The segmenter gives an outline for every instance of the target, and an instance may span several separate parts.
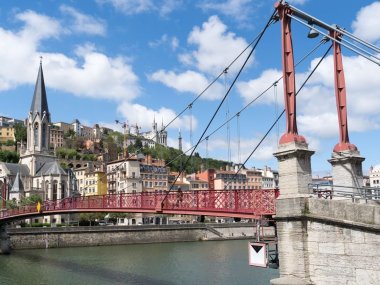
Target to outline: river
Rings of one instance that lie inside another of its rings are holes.
[[[247,284],[258,285],[263,284],[268,285],[271,279],[278,277],[280,271],[273,269],[256,268],[248,265],[248,240],[234,240],[232,241],[215,241],[145,244],[93,247],[22,250],[13,251],[10,255],[0,255],[0,284],[15,285],[61,285],[65,284],[102,285],[115,284],[132,285],[207,285],[211,284],[226,285],[243,285]]]

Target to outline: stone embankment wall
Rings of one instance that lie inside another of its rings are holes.
[[[354,203],[350,201],[303,198],[277,200],[277,230],[279,242],[280,258],[280,275],[286,278],[272,282],[274,284],[341,284],[347,285],[354,284],[380,284],[380,206],[361,203]],[[302,283],[293,282],[294,277],[301,278]]]
[[[223,240],[228,239],[251,238],[255,236],[256,229],[253,224],[211,224],[207,225],[203,224],[185,224],[185,225],[123,226],[107,226],[85,227],[49,228],[32,228],[8,229],[12,249],[43,248],[86,246],[117,245],[125,244],[168,242],[190,241],[207,240]],[[273,236],[274,232],[273,228],[264,228],[263,233],[267,236]]]

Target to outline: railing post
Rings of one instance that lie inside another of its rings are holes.
[[[235,212],[239,211],[238,210],[239,202],[238,204],[239,200],[238,202],[239,195],[238,195],[241,190],[236,190],[235,192],[234,190],[234,194],[235,204],[234,202],[235,206]]]

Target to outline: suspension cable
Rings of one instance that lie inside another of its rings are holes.
[[[269,19],[266,24],[264,28],[260,34],[258,38],[238,72],[230,86],[220,103],[209,121],[206,127],[195,146],[194,147],[189,156],[185,162],[185,166],[186,166],[189,160],[193,155],[195,150],[198,146],[202,140],[211,124],[216,116],[220,109],[236,82],[254,51],[259,43],[265,32],[272,23],[273,23],[276,10],[274,10],[274,11]],[[175,183],[178,179],[180,175],[179,173],[170,187],[161,203],[161,207],[162,206],[168,195],[173,188],[173,187]]]
[[[237,129],[238,143],[237,141],[238,147],[238,162],[240,165],[241,161],[240,144],[240,113],[238,113],[236,114],[237,122]]]
[[[276,84],[281,80],[283,76],[281,76],[257,96],[254,98],[245,106],[237,113],[232,117],[231,116],[230,121],[235,118],[238,114],[240,114],[261,97]],[[295,67],[299,65],[318,49],[321,45],[326,43],[329,39],[322,39],[319,43],[298,61],[295,65]],[[207,139],[211,136],[213,135],[221,129],[227,124],[226,120],[224,123],[219,126],[214,130],[210,133],[208,134]],[[167,164],[169,164],[176,160],[177,159],[181,156],[185,155],[193,149],[193,147],[191,147],[184,152],[173,159]]]
[[[235,64],[235,63],[248,49],[251,46],[258,41],[259,37],[260,39],[261,37],[264,32],[264,30],[261,31],[261,32],[257,34],[255,38],[234,58],[227,67],[222,70],[210,83],[211,84],[207,85],[205,89],[200,93],[195,98],[191,103],[187,105],[187,107],[180,112],[166,125],[164,129],[169,126],[177,119],[188,109],[190,105],[192,105],[211,87],[214,83],[218,81],[220,77],[224,74],[225,71],[230,69],[231,66]],[[277,21],[274,16],[276,12],[274,12],[271,17],[270,24],[271,24]]]
[[[245,165],[259,147],[269,134],[278,122],[285,112],[284,108],[283,111],[278,115],[276,119],[255,147],[250,154],[246,159],[243,164],[240,165],[238,169],[234,175],[231,179],[231,181],[235,179],[237,175],[240,171]],[[304,81],[301,86],[296,93],[296,97],[306,84],[317,69],[322,62],[326,57],[330,51],[332,47],[332,45],[329,46],[329,47],[313,69],[308,76]],[[163,204],[163,202],[168,194],[169,194],[170,190],[166,193],[165,197],[162,202]],[[209,136],[208,135],[205,139],[207,143],[208,142]],[[231,182],[230,182],[225,185],[225,188],[229,186]],[[166,164],[167,165],[171,163],[173,161],[178,158],[178,157]],[[171,187],[172,188],[175,182],[178,178],[178,175],[177,178],[173,183]],[[186,162],[190,159],[188,158]],[[183,154],[179,155],[182,156]]]
[[[266,138],[274,127],[285,112],[285,108],[273,123],[265,134],[258,143],[244,162],[239,168],[234,175],[233,179],[232,180],[236,178],[237,175],[251,157]],[[332,47],[332,45],[330,45],[330,46],[322,57],[305,80],[299,89],[296,93],[296,97],[298,94],[303,88],[314,73],[321,63],[323,61],[330,51]],[[230,183],[226,185],[227,187]]]
[[[328,34],[313,26],[306,23],[294,16],[289,14],[287,14],[287,16],[304,25],[317,31],[321,34],[333,41],[336,42],[350,50],[359,55],[380,66],[380,58],[357,46],[352,43],[351,42],[338,40]],[[337,29],[333,29],[329,26],[331,30],[335,30]],[[339,32],[343,30],[338,30]]]

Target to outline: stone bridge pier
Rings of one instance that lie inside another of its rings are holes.
[[[276,203],[276,214],[278,241],[280,278],[271,280],[271,285],[320,284],[340,284],[345,285],[362,284],[373,285],[380,284],[380,201],[373,200],[368,203],[364,200],[340,199],[325,199],[314,196],[308,191],[308,185],[311,181],[311,173],[310,158],[313,152],[308,150],[305,143],[292,142],[287,144],[280,145],[278,150],[274,155],[278,158],[279,170],[280,195]],[[345,181],[345,186],[356,186],[358,179],[353,178],[353,173],[361,174],[360,170],[353,172],[351,167],[340,167],[348,162],[346,157],[341,164],[335,155],[333,169],[338,164],[339,181]],[[361,157],[358,162],[361,163]]]

